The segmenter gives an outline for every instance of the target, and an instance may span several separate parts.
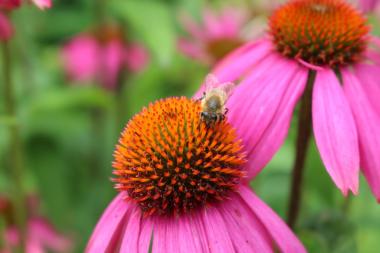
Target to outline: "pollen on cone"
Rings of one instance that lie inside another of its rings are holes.
[[[324,65],[333,66],[350,64],[361,60],[362,54],[367,45],[367,36],[369,29],[366,24],[366,20],[360,13],[360,12],[343,0],[293,0],[276,10],[270,19],[270,32],[277,50],[285,56],[302,60],[315,65]]]
[[[170,98],[158,101],[145,108],[130,121],[123,132],[116,149],[114,163],[115,187],[120,191],[127,191],[129,198],[135,200],[146,215],[156,214],[177,215],[207,204],[227,198],[230,192],[234,190],[244,174],[241,168],[245,160],[245,155],[242,150],[242,143],[238,141],[234,130],[228,122],[224,120],[215,124],[211,127],[207,127],[200,117],[201,108],[200,102],[183,97],[181,98]]]

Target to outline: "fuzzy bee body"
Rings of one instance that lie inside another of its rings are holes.
[[[223,121],[226,117],[228,110],[225,106],[227,100],[231,94],[232,90],[236,86],[232,83],[228,83],[220,84],[213,75],[209,75],[206,79],[206,90],[203,94],[201,101],[201,111],[200,116],[202,121],[209,127],[218,122]]]

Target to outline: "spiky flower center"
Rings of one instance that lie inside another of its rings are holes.
[[[353,63],[361,59],[362,54],[367,45],[367,36],[370,29],[366,25],[366,19],[356,10],[350,5],[342,0],[293,0],[276,10],[270,19],[270,32],[277,50],[284,55],[292,58],[301,59],[309,63],[322,66],[327,65],[331,67]]]
[[[158,101],[145,108],[128,123],[120,139],[115,152],[115,160],[113,164],[116,186],[119,191],[127,191],[130,198],[136,201],[146,215],[158,214],[177,215],[216,201],[220,201],[228,197],[229,193],[235,189],[244,173],[241,168],[245,160],[241,142],[237,141],[234,129],[225,121],[217,123],[211,127],[207,127],[200,117],[200,102],[182,97],[183,98],[170,98]]]

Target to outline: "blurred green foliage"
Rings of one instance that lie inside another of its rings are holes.
[[[113,149],[124,123],[144,106],[159,98],[170,96],[190,96],[194,93],[209,69],[180,55],[176,48],[177,36],[183,32],[178,21],[179,13],[188,12],[198,18],[204,1],[169,0],[117,0],[107,1],[106,17],[121,22],[128,36],[146,45],[151,54],[150,64],[143,72],[126,79],[119,94],[103,90],[94,84],[81,85],[69,82],[63,70],[60,51],[64,43],[75,34],[91,29],[97,21],[94,0],[56,0],[52,9],[42,12],[27,5],[16,12],[13,18],[17,32],[12,42],[13,58],[13,75],[17,92],[18,116],[13,118],[3,116],[3,103],[0,103],[0,192],[7,192],[12,184],[5,163],[9,141],[6,128],[11,124],[21,125],[26,185],[29,191],[38,192],[43,202],[41,212],[52,220],[58,228],[75,238],[77,252],[82,252],[86,242],[100,215],[116,193],[110,180],[112,169],[111,165]],[[366,183],[362,179],[360,195],[345,200],[334,186],[321,163],[318,152],[313,144],[309,154],[303,192],[303,204],[297,231],[310,252],[365,253],[378,252],[380,233],[380,207],[371,195]],[[285,218],[286,214],[290,174],[293,158],[296,127],[293,123],[290,134],[283,147],[270,164],[252,183],[254,190],[278,213]],[[378,35],[380,27],[375,18],[370,18],[375,31]],[[220,4],[220,0],[211,4]]]

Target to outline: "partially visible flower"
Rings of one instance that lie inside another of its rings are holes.
[[[366,19],[360,12],[343,0],[291,0],[275,11],[271,17],[269,34],[259,40],[250,42],[231,53],[212,72],[224,82],[242,80],[229,102],[230,108],[229,116],[235,120],[250,122],[246,127],[237,129],[240,138],[249,142],[245,145],[253,148],[249,152],[249,158],[256,162],[252,164],[252,176],[258,173],[270,160],[283,143],[289,128],[294,109],[301,96],[310,96],[311,104],[313,129],[317,146],[326,169],[334,182],[345,196],[350,191],[357,195],[359,186],[359,168],[361,168],[376,198],[380,203],[380,158],[378,154],[380,149],[380,46],[379,39],[369,34],[369,28],[366,24]],[[249,145],[250,142],[258,142],[255,146]],[[272,143],[269,147],[264,147],[265,143]]]
[[[72,244],[70,240],[57,232],[55,228],[51,225],[47,219],[38,215],[38,200],[36,196],[30,195],[27,200],[26,206],[28,211],[27,215],[28,215],[26,224],[25,253],[42,253],[51,251],[65,253],[70,251]],[[0,196],[0,214],[6,222],[5,232],[2,236],[5,240],[5,245],[0,250],[0,252],[8,253],[12,252],[20,245],[20,233],[14,223],[14,210],[11,201],[5,196]]]
[[[45,9],[53,7],[52,6],[52,1],[50,0],[31,0],[35,5],[41,9]]]
[[[148,59],[148,55],[145,49],[140,45],[136,43],[131,43],[125,42],[123,35],[119,28],[114,26],[108,26],[98,30],[95,34],[89,33],[80,34],[69,41],[64,47],[62,51],[62,56],[66,71],[70,79],[80,82],[92,81],[97,80],[106,88],[111,90],[115,89],[123,69],[125,69],[130,72],[137,72],[143,69],[147,63]]]
[[[185,15],[182,16],[182,22],[185,29],[188,33],[187,37],[180,38],[178,44],[179,49],[186,55],[207,64],[212,64],[216,62],[234,49],[243,44],[246,40],[243,34],[243,27],[246,25],[248,16],[242,9],[234,8],[225,8],[218,12],[210,9],[205,9],[203,14],[201,23],[198,24],[189,17]]]
[[[249,125],[249,122],[231,121],[222,120],[209,128],[200,118],[201,106],[199,100],[175,97],[160,100],[150,105],[128,122],[120,138],[114,154],[115,158],[114,162],[115,188],[120,192],[108,207],[99,221],[86,248],[86,253],[110,252],[148,252],[151,243],[153,253],[231,253],[246,252],[268,253],[278,249],[282,252],[293,253],[302,253],[306,251],[300,242],[281,219],[262,201],[251,190],[248,183],[252,161],[245,161],[245,148],[237,138],[234,129]],[[208,78],[208,83],[214,87],[219,84],[212,78]]]
[[[7,16],[4,14],[0,12],[0,41],[5,41],[7,40],[12,36],[13,32],[12,24],[10,22]]]

